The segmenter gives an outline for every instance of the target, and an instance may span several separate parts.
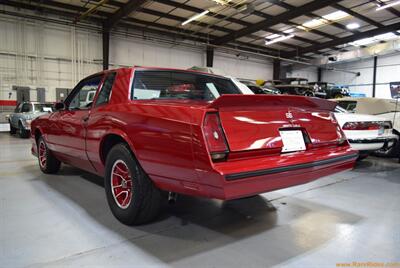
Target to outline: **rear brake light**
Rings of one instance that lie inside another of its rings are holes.
[[[379,130],[382,126],[380,123],[374,122],[346,122],[342,128],[344,130]]]
[[[205,117],[203,128],[204,133],[208,148],[210,152],[211,156],[214,161],[226,159],[227,154],[229,151],[223,131],[221,126],[219,117],[217,113],[208,113]]]

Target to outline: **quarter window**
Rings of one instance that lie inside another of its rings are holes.
[[[113,73],[108,74],[104,81],[103,85],[101,89],[97,98],[95,106],[97,107],[97,106],[108,103],[110,99],[112,89],[115,79],[116,74],[115,72]]]

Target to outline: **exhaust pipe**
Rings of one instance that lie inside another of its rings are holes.
[[[175,204],[177,199],[177,193],[171,192],[169,192],[168,195],[168,203],[171,204]]]

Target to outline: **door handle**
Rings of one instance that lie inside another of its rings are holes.
[[[89,116],[84,116],[83,118],[82,116],[82,121],[85,122],[87,122],[89,118]]]

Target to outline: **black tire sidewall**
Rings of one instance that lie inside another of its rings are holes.
[[[143,198],[143,192],[141,180],[144,175],[136,161],[126,146],[122,144],[118,144],[111,149],[107,157],[106,161],[104,186],[108,203],[112,212],[115,217],[123,223],[130,225],[134,223],[135,219],[139,213],[141,205]],[[111,180],[111,176],[112,168],[114,164],[117,160],[121,160],[125,162],[130,172],[132,179],[132,199],[128,207],[124,209],[120,208],[116,202],[112,193]]]

